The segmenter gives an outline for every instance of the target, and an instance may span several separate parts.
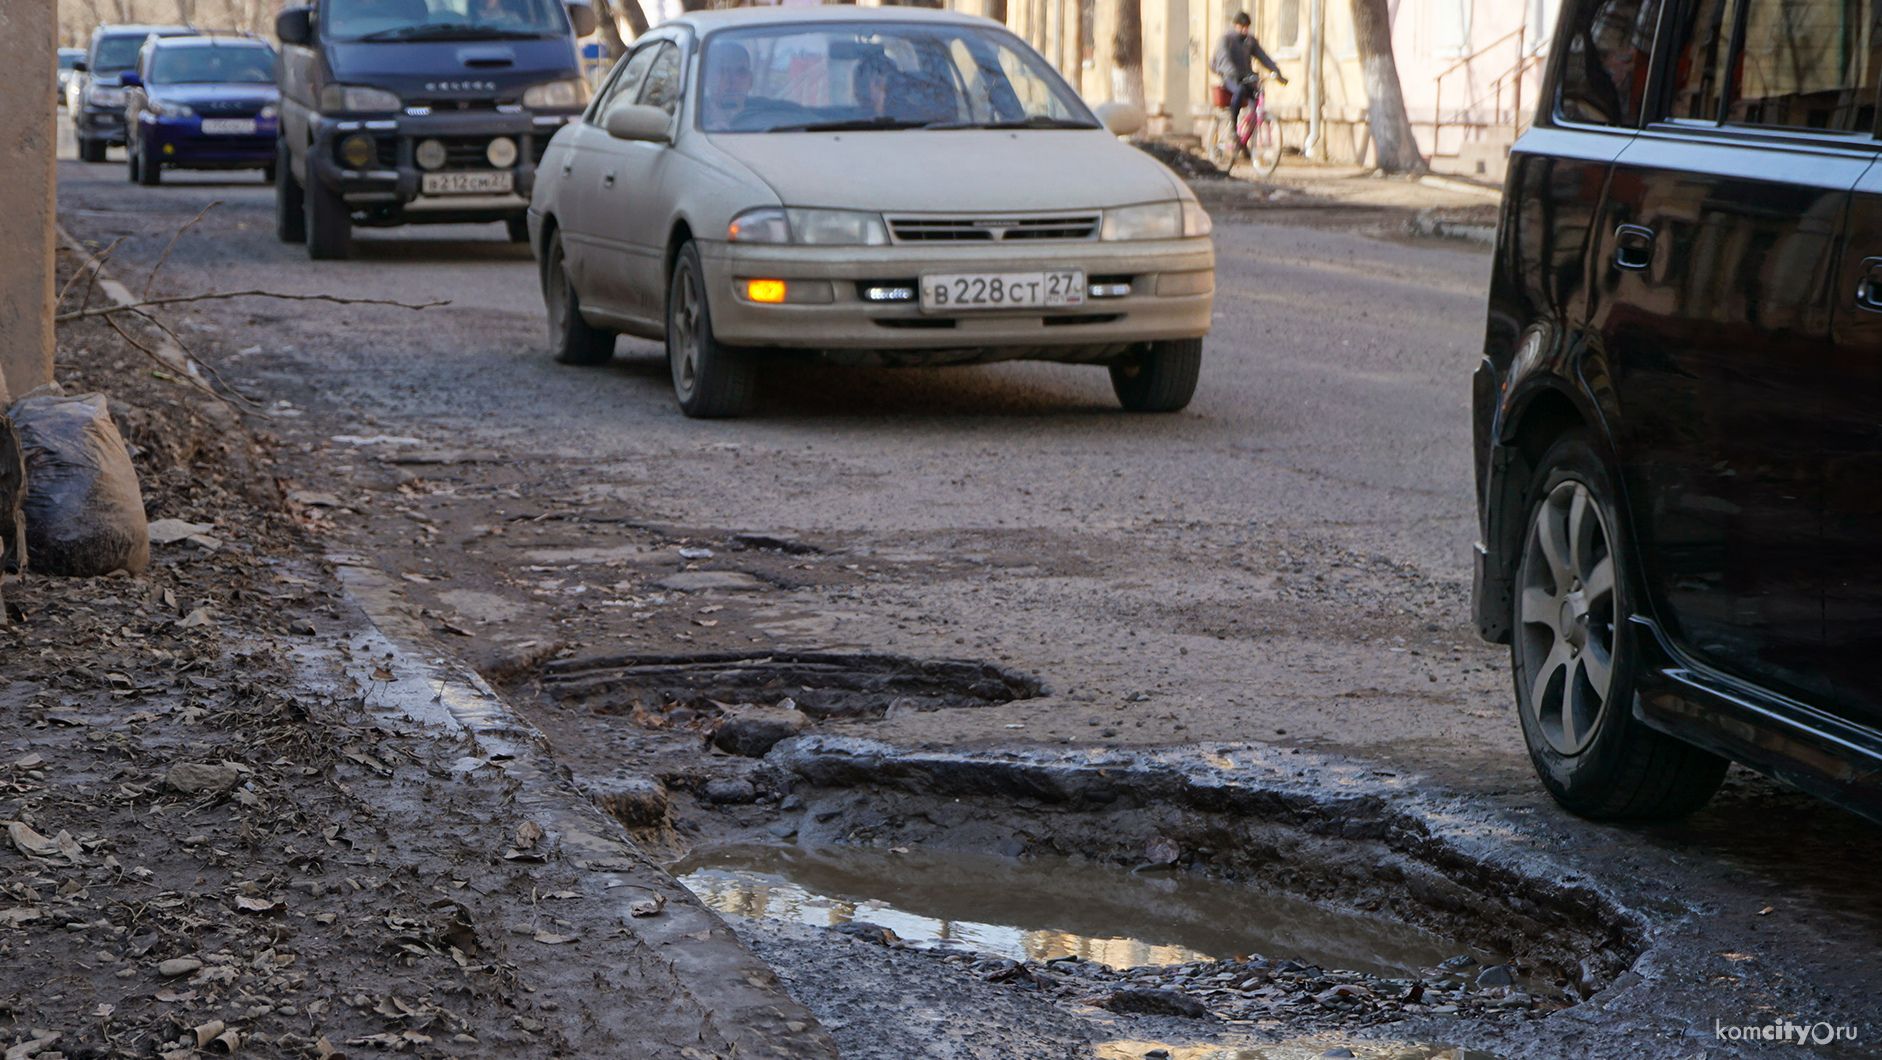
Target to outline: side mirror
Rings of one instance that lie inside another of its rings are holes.
[[[603,127],[612,136],[620,140],[662,143],[671,143],[671,116],[663,109],[655,106],[623,103],[615,105],[604,116]]]
[[[313,24],[314,9],[309,6],[285,8],[276,18],[275,23],[276,34],[283,44],[304,45],[312,43],[314,35]]]
[[[120,85],[124,87],[142,87],[143,81],[140,75],[135,70],[127,70],[120,75]]]
[[[1144,125],[1144,115],[1136,108],[1121,102],[1107,102],[1095,108],[1095,115],[1109,132],[1117,136],[1129,136],[1141,131]]]
[[[575,35],[579,38],[588,36],[594,33],[598,26],[598,19],[595,9],[587,2],[568,2],[566,6]]]
[[[89,65],[87,61],[83,59],[76,60],[71,69],[75,72],[83,73],[89,71]]]

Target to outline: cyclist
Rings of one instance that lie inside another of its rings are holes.
[[[1239,117],[1242,110],[1252,103],[1260,87],[1252,65],[1257,60],[1271,72],[1280,84],[1285,85],[1289,82],[1251,32],[1251,18],[1246,12],[1237,12],[1232,20],[1232,28],[1220,38],[1211,62],[1211,70],[1222,79],[1223,87],[1229,94],[1230,128],[1239,139]]]

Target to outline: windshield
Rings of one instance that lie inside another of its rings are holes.
[[[122,71],[135,65],[138,52],[146,38],[137,36],[121,35],[100,38],[96,46],[96,59],[92,66],[92,73],[108,73]]]
[[[324,33],[334,39],[351,40],[490,39],[533,37],[568,34],[570,27],[559,0],[326,0],[319,11]]]
[[[700,128],[708,132],[780,132],[829,129],[888,129],[926,127],[971,127],[1014,124],[1044,127],[1099,128],[1097,121],[1044,60],[1017,38],[997,29],[966,25],[858,22],[802,24],[724,31],[709,36],[700,77]]]
[[[273,52],[269,48],[250,46],[190,46],[186,47],[159,47],[152,55],[148,81],[153,84],[209,83],[273,83]]]

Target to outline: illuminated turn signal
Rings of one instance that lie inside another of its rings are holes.
[[[786,284],[784,280],[768,279],[755,279],[747,282],[747,296],[752,302],[767,303],[784,303],[786,296]]]

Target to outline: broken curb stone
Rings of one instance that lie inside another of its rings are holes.
[[[761,757],[780,741],[801,734],[811,723],[810,717],[802,712],[789,707],[741,707],[727,713],[713,734],[714,745],[730,753],[747,757]]]

